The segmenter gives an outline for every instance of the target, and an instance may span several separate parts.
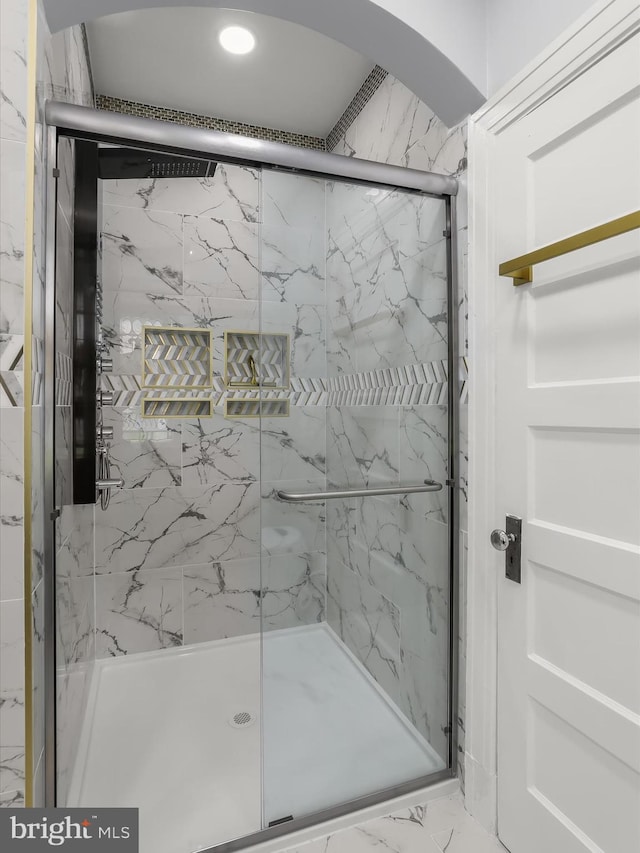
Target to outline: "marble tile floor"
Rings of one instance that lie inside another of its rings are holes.
[[[283,847],[278,853],[449,853],[509,853],[495,836],[486,832],[465,810],[462,794],[458,793],[400,810],[384,817],[375,818],[321,837],[294,847]]]
[[[283,847],[278,853],[509,853],[498,839],[485,831],[465,810],[462,793],[454,794],[400,810],[386,816],[372,819],[340,830],[296,846]],[[256,846],[255,853],[261,849]]]
[[[301,816],[443,769],[443,761],[385,695],[328,626],[322,623],[259,635],[97,661],[69,794],[69,806],[136,806],[140,809],[141,853],[189,853],[258,831],[262,823],[290,815]],[[261,760],[265,781],[261,785]]]

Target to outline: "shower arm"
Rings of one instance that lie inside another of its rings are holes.
[[[343,489],[319,492],[294,493],[282,491],[276,492],[277,496],[281,501],[288,502],[320,501],[349,498],[373,496],[388,496],[440,491],[443,487],[441,483],[431,480],[425,480],[424,484],[390,487],[355,489]]]

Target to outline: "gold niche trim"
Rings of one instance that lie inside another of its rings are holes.
[[[142,386],[159,390],[201,390],[213,388],[213,350],[212,333],[210,329],[172,326],[144,325],[142,332]],[[199,366],[199,370],[193,371],[195,365]],[[167,340],[157,340],[164,336]]]
[[[141,402],[141,417],[145,419],[194,418],[209,418],[213,416],[213,402],[211,398],[187,398],[183,397],[157,398],[144,397]]]
[[[224,418],[229,419],[272,418],[285,418],[290,416],[290,401],[287,399],[261,399],[260,397],[252,398],[235,398],[231,397],[226,399],[224,405]]]
[[[229,390],[251,390],[264,389],[269,391],[290,390],[290,337],[289,333],[273,332],[261,332],[257,330],[225,330],[224,335],[224,383]],[[281,356],[279,362],[273,358],[273,354]],[[267,379],[265,373],[270,374]]]

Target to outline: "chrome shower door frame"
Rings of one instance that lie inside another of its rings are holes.
[[[45,548],[45,800],[48,807],[56,804],[56,704],[55,521],[56,515],[54,483],[55,326],[55,221],[56,183],[54,174],[59,136],[146,148],[168,153],[214,158],[220,161],[281,170],[323,178],[408,191],[441,199],[445,207],[447,258],[448,365],[448,537],[450,597],[449,604],[448,768],[387,789],[208,848],[201,853],[231,853],[329,821],[457,777],[458,730],[457,726],[460,553],[459,412],[460,408],[456,196],[458,187],[456,178],[328,153],[147,119],[120,115],[67,104],[48,102],[46,107],[47,133],[46,328],[45,355],[45,508],[47,523]]]

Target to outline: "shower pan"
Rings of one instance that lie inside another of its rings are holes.
[[[50,450],[47,499],[52,520],[46,543],[47,625],[46,790],[48,805],[138,807],[142,852],[233,851],[455,776],[456,767],[458,527],[458,361],[455,253],[455,181],[449,177],[50,102],[49,121],[47,409]]]

